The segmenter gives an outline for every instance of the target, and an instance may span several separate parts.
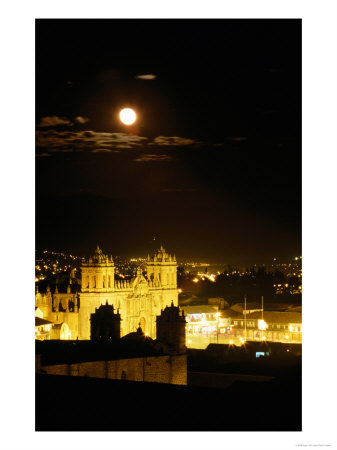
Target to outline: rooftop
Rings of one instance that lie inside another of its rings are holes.
[[[302,312],[297,312],[263,311],[263,319],[268,323],[282,323],[286,324],[291,323],[302,323]],[[262,312],[254,312],[249,314],[243,315],[239,315],[234,318],[237,320],[246,320],[244,319],[250,320],[254,319],[258,320],[262,318]]]
[[[35,317],[35,327],[40,326],[52,324],[54,323],[49,321],[36,316]]]
[[[124,359],[148,356],[158,356],[164,354],[155,344],[153,340],[147,339],[121,339],[116,341],[108,342],[80,341],[67,341],[57,340],[35,341],[36,349],[36,354],[41,354],[41,365],[76,363],[92,361],[103,361]]]

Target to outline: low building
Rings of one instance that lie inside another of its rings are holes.
[[[51,339],[51,334],[53,323],[40,317],[36,316],[35,317],[35,339],[40,340],[47,340]]]
[[[41,356],[38,358],[39,364],[36,365],[37,373],[55,375],[88,377],[145,382],[150,382],[187,385],[187,358],[186,354],[168,355],[159,350],[152,348],[145,342],[140,339],[138,341],[134,340],[130,343],[125,337],[121,341],[112,348],[107,348],[106,354],[102,356],[102,349],[95,347],[95,343],[91,341],[55,341],[62,349],[58,350],[68,354],[68,358],[52,359],[53,355],[52,350],[38,348],[37,350]],[[68,344],[75,348],[80,344],[86,354],[84,358],[69,357],[70,352],[68,347],[63,346]],[[44,352],[49,352],[49,362],[46,362]],[[49,341],[44,344],[54,343],[54,341]]]
[[[216,334],[217,330],[220,325],[220,316],[219,307],[216,305],[199,305],[195,306],[187,306],[183,308],[186,318],[186,335],[205,335]]]
[[[67,342],[61,342],[59,337],[52,341],[42,343],[36,342],[36,350],[37,360],[36,367],[37,373],[59,375],[84,376],[90,377],[187,385],[187,359],[185,341],[185,317],[172,302],[170,307],[166,307],[157,318],[157,339],[155,340],[145,334],[139,326],[136,332],[131,332],[121,338],[117,337],[120,327],[120,314],[114,314],[112,305],[103,305],[91,316],[92,330],[92,341],[79,340]]]
[[[224,298],[220,297],[216,297],[212,298],[208,298],[208,304],[210,305],[214,305],[218,306],[219,309],[222,310],[229,307],[229,304]]]
[[[64,322],[57,324],[53,324],[51,331],[51,339],[70,340],[71,338],[71,332],[69,328],[69,325],[65,322]]]
[[[302,315],[300,312],[278,311],[266,311],[262,312],[255,312],[239,315],[233,318],[231,323],[233,332],[233,336],[246,340],[255,341],[259,341],[264,340],[272,342],[283,342],[302,343]]]

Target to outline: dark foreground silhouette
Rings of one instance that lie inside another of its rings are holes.
[[[36,431],[43,431],[301,431],[301,375],[299,370],[268,381],[237,381],[225,390],[207,387],[184,386],[89,378],[36,374]]]

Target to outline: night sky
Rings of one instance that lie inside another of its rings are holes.
[[[194,259],[243,265],[270,262],[274,257],[287,259],[301,254],[301,20],[154,20],[36,20],[36,249],[67,250],[79,255],[88,255],[98,243],[106,253],[124,256],[143,256],[161,243],[180,260]],[[118,113],[124,107],[132,107],[139,119],[129,128],[119,121]]]

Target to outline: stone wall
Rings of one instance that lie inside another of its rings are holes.
[[[162,383],[187,385],[187,355],[166,355],[164,356],[125,359],[112,361],[103,361],[85,362],[69,364],[62,364],[43,366],[40,367],[40,373],[59,375],[84,376],[97,378],[120,379],[124,379],[134,381],[141,381]]]

